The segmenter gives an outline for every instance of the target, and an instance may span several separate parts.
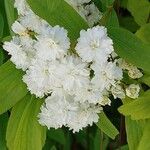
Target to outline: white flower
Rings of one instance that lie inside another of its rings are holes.
[[[135,66],[133,66],[133,67],[129,69],[128,73],[129,77],[131,77],[133,79],[137,79],[142,77],[143,75],[139,69]]]
[[[140,87],[138,84],[133,84],[129,85],[126,89],[126,95],[131,98],[135,99],[139,97]]]
[[[88,3],[92,0],[64,0],[71,5],[72,7],[76,7],[75,8],[87,3]]]
[[[68,103],[64,98],[65,97],[60,97],[57,95],[53,94],[52,96],[47,97],[45,101],[45,106],[44,104],[41,108],[41,113],[39,115],[39,119],[40,117],[39,122],[40,124],[49,127],[47,128],[51,128],[51,127],[56,129],[62,127],[64,125],[66,125],[67,116],[68,114],[68,110],[67,108],[69,104]]]
[[[77,12],[89,25],[91,27],[100,20],[102,16],[101,13],[98,9],[94,3],[88,4],[91,0],[64,0],[73,7]]]
[[[46,35],[50,32],[48,31],[51,30],[51,26],[44,20],[40,18],[34,14],[33,13],[29,13],[24,16],[21,16],[19,19],[20,23],[29,30],[33,31],[38,34]]]
[[[20,15],[24,15],[32,10],[30,9],[28,3],[27,5],[26,0],[15,0],[14,7],[17,8],[18,14]]]
[[[3,46],[3,48],[7,51],[8,51],[11,56],[11,61],[15,64],[18,69],[21,69],[25,71],[30,65],[31,62],[35,55],[35,51],[33,47],[35,41],[33,40],[28,36],[19,36],[21,37],[16,36],[12,38],[14,39],[13,40],[9,42],[5,42]]]
[[[34,60],[29,68],[26,72],[26,73],[23,78],[23,80],[27,85],[27,86],[31,93],[36,95],[38,97],[44,97],[44,94],[48,95],[47,94],[51,93],[54,87],[60,87],[61,85],[59,77],[57,71],[59,67],[59,63],[57,62],[48,62],[42,61],[39,59],[35,60]]]
[[[62,80],[63,88],[68,91],[70,92],[73,91],[77,90],[77,89],[86,87],[89,83],[90,82],[89,77],[90,72],[87,68],[87,64],[82,62],[82,60],[80,58],[72,56],[68,56],[66,59],[65,57],[60,68],[60,70],[63,75],[62,76]]]
[[[62,57],[66,54],[68,49],[69,49],[70,45],[69,38],[67,36],[67,31],[65,29],[58,26],[56,26],[52,28],[51,29],[48,34],[44,36],[45,35],[37,36],[37,40],[38,40],[34,47],[37,51],[37,57],[40,59],[45,60],[49,60],[49,61],[58,59]]]
[[[109,56],[113,51],[113,45],[112,47],[113,42],[112,41],[107,35],[107,31],[105,27],[101,26],[97,26],[92,28],[85,31],[86,30],[81,30],[80,35],[80,39],[79,37],[78,42],[75,48],[80,57],[84,60],[83,61],[89,62],[94,61],[99,61],[103,62],[107,61],[107,60]]]
[[[15,21],[12,26],[12,29],[14,33],[18,34],[24,36],[22,35],[27,35],[28,33],[27,34],[27,29],[21,24],[17,21]]]
[[[99,118],[98,113],[100,113],[102,111],[102,107],[98,105],[97,106],[88,104],[89,103],[82,103],[84,104],[79,104],[75,107],[77,108],[70,108],[68,115],[67,121],[67,125],[71,130],[72,128],[73,132],[78,132],[83,128],[88,126],[88,125],[92,126],[94,124],[92,123],[97,123]]]
[[[121,59],[117,59],[119,60],[117,61],[119,65],[119,67],[120,67],[125,70],[129,70],[132,66],[133,65],[129,63],[124,60],[125,59],[119,58]]]
[[[94,3],[90,4],[85,6],[85,10],[88,12],[85,17],[86,17],[86,19],[90,27],[91,27],[95,24],[102,18],[102,14],[101,13],[98,9]]]
[[[76,92],[74,100],[79,102],[82,103],[89,102],[87,103],[95,104],[100,103],[102,98],[103,98],[103,97],[100,91],[96,89],[95,89],[92,87],[87,87],[87,88],[85,87],[83,88],[79,88]]]
[[[123,69],[128,71],[128,76],[132,78],[133,79],[137,79],[142,77],[143,75],[141,71],[135,66],[130,63],[129,63],[122,59],[119,59],[118,62],[120,67]]]
[[[103,96],[103,98],[101,100],[99,104],[103,105],[101,106],[109,105],[110,107],[111,103],[111,100],[107,97],[109,96]]]
[[[94,84],[96,88],[100,89],[100,91],[107,90],[105,89],[109,90],[111,85],[115,85],[116,82],[121,80],[123,77],[122,69],[116,66],[116,63],[108,62],[107,63],[101,64],[102,65],[95,63],[90,67],[94,70],[94,72],[95,76],[93,78],[91,82]]]
[[[99,118],[98,113],[100,113],[102,109],[100,106],[91,105],[87,103],[82,104],[74,102],[73,97],[64,93],[64,95],[62,96],[56,94],[58,93],[54,93],[54,94],[46,99],[46,103],[41,108],[41,112],[39,115],[39,120],[40,124],[45,125],[49,128],[51,127],[56,128],[62,127],[64,124],[64,126],[68,126],[71,129],[73,129],[73,132],[77,132],[84,127],[88,126],[93,124],[93,122],[97,123]]]
[[[115,85],[111,87],[111,92],[115,99],[117,98],[124,99],[125,97],[125,92],[122,87],[118,84]]]

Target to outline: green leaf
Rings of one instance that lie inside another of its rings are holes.
[[[130,120],[132,119],[129,117],[125,117],[125,124],[127,136],[127,141],[129,148],[129,150],[137,150],[138,145],[140,141],[143,131],[143,127],[142,129],[141,123],[144,123],[142,122]]]
[[[137,24],[132,16],[126,16],[128,17],[123,16],[125,17],[119,17],[119,22],[122,27],[132,32],[133,33],[134,33],[139,29],[139,25]]]
[[[3,63],[4,59],[4,54],[2,49],[0,47],[0,67]]]
[[[119,23],[117,15],[114,9],[112,9],[110,16],[106,25],[106,26],[119,27]]]
[[[150,132],[150,120],[148,120],[146,124],[143,132],[143,136],[142,136],[137,150],[150,150],[150,144],[149,140]]]
[[[119,0],[121,8],[122,7],[123,8],[127,8],[127,6],[128,0]]]
[[[6,137],[5,139],[6,134],[6,130],[8,119],[8,114],[6,113],[2,115],[0,115],[0,150],[7,150],[6,143],[6,139],[5,141]]]
[[[3,35],[4,23],[3,17],[1,13],[0,14],[0,37],[1,39]]]
[[[128,145],[123,145],[125,146],[122,146],[115,150],[129,150],[129,149]]]
[[[137,99],[132,101],[132,102],[122,105],[119,109],[119,112],[125,115],[126,116],[132,116],[130,117],[134,120],[146,119],[150,118],[150,90],[146,92],[141,96]],[[126,100],[125,98],[124,102]]]
[[[137,37],[138,37],[144,42],[148,44],[150,44],[150,23],[143,25],[136,33]]]
[[[104,11],[105,11],[113,6],[113,4],[115,0],[100,0],[102,4],[103,10]]]
[[[101,20],[100,21],[100,25],[105,25],[103,26],[110,27],[108,26],[112,27],[110,26],[115,27],[119,27],[119,24],[116,12],[115,11],[112,7],[111,9],[108,9],[104,14]]]
[[[8,61],[0,67],[0,114],[4,113],[12,107],[27,94],[27,89],[25,83],[23,83],[22,78],[22,77],[24,73],[20,70],[18,70],[16,69],[14,64],[11,63],[13,62]]]
[[[4,25],[3,36],[8,36],[9,34],[9,30],[7,20],[5,9],[5,5],[4,4],[5,0],[0,0],[0,13],[1,13],[3,17]]]
[[[66,142],[65,135],[62,129],[56,129],[58,130],[54,129],[51,128],[51,129],[47,131],[47,136],[48,134],[49,139],[53,140],[63,145],[65,145]],[[59,138],[58,139],[58,137],[59,137]]]
[[[79,33],[81,29],[85,29],[89,27],[88,26],[87,24],[80,16],[68,3],[63,0],[27,0],[33,11],[39,16],[44,19],[48,21],[52,26],[59,25],[67,29],[69,33],[69,37],[74,41],[75,40],[79,37]]]
[[[115,126],[113,125],[107,117],[103,111],[102,114],[101,112],[99,116],[99,120],[97,124],[97,125],[104,133],[110,137],[110,138],[115,139],[115,138],[119,133]]]
[[[12,24],[13,24],[17,17],[16,18],[17,15],[16,10],[14,8],[14,0],[4,0],[5,6],[5,8],[7,19],[10,32],[11,35],[14,35],[13,31],[11,29]]]
[[[6,136],[7,144],[9,150],[42,150],[42,148],[45,142],[46,135],[46,131],[45,127],[40,126],[40,125],[38,122],[38,118],[37,116],[40,110],[40,107],[43,102],[43,100],[37,99],[29,94],[28,94],[18,103],[13,107],[10,118],[8,124]]]
[[[128,7],[128,9],[131,13],[135,20],[139,25],[143,25],[147,23],[150,13],[150,2],[147,0],[128,0],[127,9]]]
[[[111,38],[113,39],[114,45],[115,50],[118,55],[122,58],[123,58],[129,62],[144,70],[148,72],[150,72],[150,66],[149,68],[150,60],[150,46],[144,43],[133,34],[127,30],[126,30],[122,28],[117,28],[109,27],[108,30],[108,32]]]
[[[139,80],[142,82],[149,86],[150,86],[150,74],[144,74],[144,76]]]

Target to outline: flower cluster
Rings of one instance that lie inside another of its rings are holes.
[[[121,67],[119,67],[119,60],[114,56],[113,41],[108,37],[106,28],[102,26],[97,26],[90,28],[87,30],[81,30],[79,38],[75,47],[76,53],[72,54],[69,53],[70,45],[70,41],[67,35],[67,30],[57,25],[53,27],[44,20],[35,15],[28,5],[25,0],[15,0],[15,6],[18,10],[19,16],[18,20],[12,25],[12,29],[16,34],[10,42],[5,42],[3,47],[11,56],[11,61],[15,64],[17,69],[21,69],[26,72],[22,79],[27,85],[29,91],[37,97],[41,98],[45,98],[45,102],[41,108],[41,112],[38,117],[41,125],[45,125],[49,128],[58,128],[64,126],[69,127],[73,132],[77,132],[88,125],[98,122],[99,117],[98,115],[102,110],[104,105],[111,105],[110,95],[112,95],[116,98],[125,98],[125,92],[122,85],[123,71]],[[140,88],[132,86],[127,87],[126,91],[131,98],[137,98],[134,94],[138,94]],[[91,1],[90,0],[78,1],[77,4],[82,5]],[[70,3],[75,2],[70,0]],[[86,7],[91,7],[83,5]]]

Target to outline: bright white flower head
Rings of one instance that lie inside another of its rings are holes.
[[[90,82],[89,78],[90,72],[88,68],[87,69],[87,64],[83,62],[82,61],[80,58],[73,56],[68,56],[66,59],[65,57],[60,68],[60,74],[63,73],[62,80],[63,88],[69,92],[71,92],[77,90],[77,89],[86,87],[89,83]]]
[[[126,95],[131,98],[134,99],[138,98],[139,97],[140,87],[138,84],[133,84],[129,85],[126,89]]]
[[[125,97],[125,92],[122,87],[123,86],[121,86],[118,84],[115,85],[111,87],[111,92],[115,99],[117,98],[124,99]]]
[[[53,88],[55,87],[59,87],[61,86],[59,77],[57,72],[59,67],[59,63],[57,61],[53,62],[48,62],[42,61],[38,59],[36,60],[34,60],[29,68],[26,72],[26,73],[23,78],[23,81],[27,84],[28,88],[32,94],[34,94],[38,97],[44,97],[44,93],[46,95],[51,93]]]
[[[108,62],[105,63],[101,65],[96,63],[94,63],[91,67],[94,71],[95,76],[93,77],[92,82],[95,86],[97,88],[101,90],[99,91],[107,90],[105,89],[109,90],[111,86],[111,85],[115,85],[116,82],[121,80],[123,78],[123,74],[122,69],[116,66],[116,63]]]
[[[28,35],[27,30],[26,28],[17,21],[15,21],[12,26],[12,28],[13,32],[22,36],[25,35],[25,36]]]
[[[24,15],[30,12],[32,12],[30,8],[29,7],[29,6],[26,1],[27,0],[15,0],[14,7],[17,8],[18,14],[20,15]]]
[[[18,69],[21,69],[25,71],[30,65],[31,61],[33,60],[35,55],[35,51],[33,47],[35,41],[28,36],[19,36],[21,37],[16,36],[14,37],[13,37],[12,41],[8,42],[5,42],[3,46],[3,47],[11,56],[11,61],[15,64]]]
[[[95,104],[100,103],[102,98],[103,98],[101,92],[98,90],[91,87],[93,86],[89,86],[89,88],[87,87],[88,88],[84,87],[86,88],[80,88],[82,89],[79,88],[76,92],[75,97],[75,101],[82,103],[89,102],[87,103]]]
[[[39,115],[39,119],[40,117],[39,122],[40,124],[49,127],[47,128],[51,128],[51,127],[56,129],[62,127],[64,125],[66,125],[67,116],[68,114],[68,110],[67,108],[69,104],[68,103],[64,98],[65,97],[61,97],[57,95],[53,94],[52,96],[47,97],[46,101],[45,99],[45,103],[41,108],[41,113]]]
[[[67,36],[67,30],[58,26],[56,26],[52,28],[51,29],[47,35],[41,35],[37,36],[37,40],[38,40],[34,47],[36,49],[37,53],[36,53],[38,58],[44,60],[49,60],[49,61],[58,59],[63,58],[70,46],[70,42],[68,37]]]
[[[78,42],[75,48],[80,57],[84,60],[83,61],[89,62],[94,61],[99,62],[103,62],[107,61],[108,58],[110,54],[114,51],[113,48],[113,43],[111,39],[107,36],[107,29],[105,27],[99,26],[97,26],[92,28],[87,30],[88,31],[82,30],[81,29],[80,35],[80,39],[79,37]]]
[[[72,130],[73,128],[73,132],[77,132],[84,127],[88,126],[93,124],[93,122],[98,122],[98,117],[99,119],[98,113],[100,113],[102,109],[100,106],[91,105],[87,103],[80,104],[75,102],[74,101],[72,96],[68,95],[61,96],[61,97],[56,94],[52,94],[52,96],[47,98],[46,100],[46,104],[41,107],[41,112],[39,115],[39,120],[40,124],[45,125],[49,128],[51,127],[58,128],[63,126],[63,125],[67,126]]]
[[[95,24],[102,18],[102,14],[101,13],[98,9],[94,3],[90,4],[85,6],[85,10],[88,12],[85,16],[85,17],[87,21],[89,26],[91,27]]]
[[[88,103],[82,103],[84,104],[79,104],[75,107],[77,108],[70,108],[68,115],[67,121],[67,125],[71,130],[72,128],[73,132],[78,132],[83,128],[88,126],[88,125],[92,126],[94,124],[92,123],[97,123],[99,118],[98,113],[100,113],[102,111],[102,107],[98,105],[97,106],[95,105],[91,105]]]
[[[20,23],[29,30],[33,31],[38,34],[47,35],[47,32],[48,34],[50,29],[51,31],[51,26],[44,20],[40,18],[34,14],[32,13],[30,13],[24,16],[21,16],[19,19]]]

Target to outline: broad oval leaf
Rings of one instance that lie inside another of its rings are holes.
[[[125,117],[125,124],[127,136],[127,141],[129,148],[129,150],[137,150],[139,142],[140,142],[142,134],[143,134],[143,129],[144,121],[137,121],[133,120],[129,117]]]
[[[128,0],[127,7],[128,9],[131,13],[135,20],[139,25],[143,25],[146,24],[146,23],[148,20],[150,12],[150,2],[147,0]]]
[[[103,26],[110,27],[108,26],[112,27],[110,26],[115,27],[119,27],[119,23],[117,15],[114,9],[113,8],[111,9],[106,11],[103,15],[103,16],[100,21],[100,25],[105,25]]]
[[[123,105],[119,108],[119,112],[125,115],[126,116],[132,116],[130,117],[134,120],[146,119],[150,118],[150,90],[146,92],[136,100],[132,100],[134,101]]]
[[[6,141],[6,130],[8,119],[9,117],[7,113],[6,113],[2,115],[0,115],[0,150],[7,150]]]
[[[47,134],[48,138],[53,140],[63,145],[67,144],[66,143],[65,135],[62,129],[55,129],[51,128],[48,132],[47,130]],[[59,138],[58,139],[58,137],[59,137]]]
[[[14,35],[13,31],[11,29],[12,24],[13,24],[17,17],[17,13],[15,8],[14,7],[14,1],[16,0],[6,0],[4,1],[5,7],[5,8],[7,19],[8,24],[11,36],[12,35]]]
[[[22,78],[22,77],[24,73],[20,70],[16,69],[14,64],[12,62],[8,61],[0,67],[0,114],[4,113],[12,107],[27,94],[27,89],[25,83],[23,83]]]
[[[37,116],[40,110],[40,107],[43,102],[42,100],[38,99],[37,99],[29,94],[28,94],[18,103],[13,107],[10,118],[8,124],[6,136],[7,144],[9,150],[42,150],[42,148],[45,142],[46,134],[46,128],[39,125]]]
[[[74,41],[75,40],[79,37],[79,33],[81,29],[85,29],[89,27],[88,26],[86,22],[81,17],[68,3],[63,0],[27,0],[30,6],[35,13],[42,18],[49,22],[51,26],[59,25],[67,29],[69,33],[69,37]]]
[[[3,35],[4,23],[3,17],[1,13],[0,14],[0,37],[1,39]]]
[[[104,112],[103,112],[99,114],[99,120],[97,124],[96,125],[108,136],[113,139],[115,139],[115,138],[119,133],[115,126],[113,125],[107,117]]]
[[[150,132],[150,120],[147,120],[147,122],[144,128],[143,135],[142,136],[137,150],[150,150],[150,144],[149,140]]]
[[[144,42],[148,44],[150,44],[150,23],[143,25],[136,33],[137,37],[138,37]]]
[[[149,68],[150,60],[150,45],[147,45],[144,43],[133,34],[127,30],[122,28],[118,28],[110,27],[108,28],[108,32],[111,38],[113,39],[115,50],[118,55],[126,60],[131,63],[144,70],[148,72],[150,72],[150,66]]]

